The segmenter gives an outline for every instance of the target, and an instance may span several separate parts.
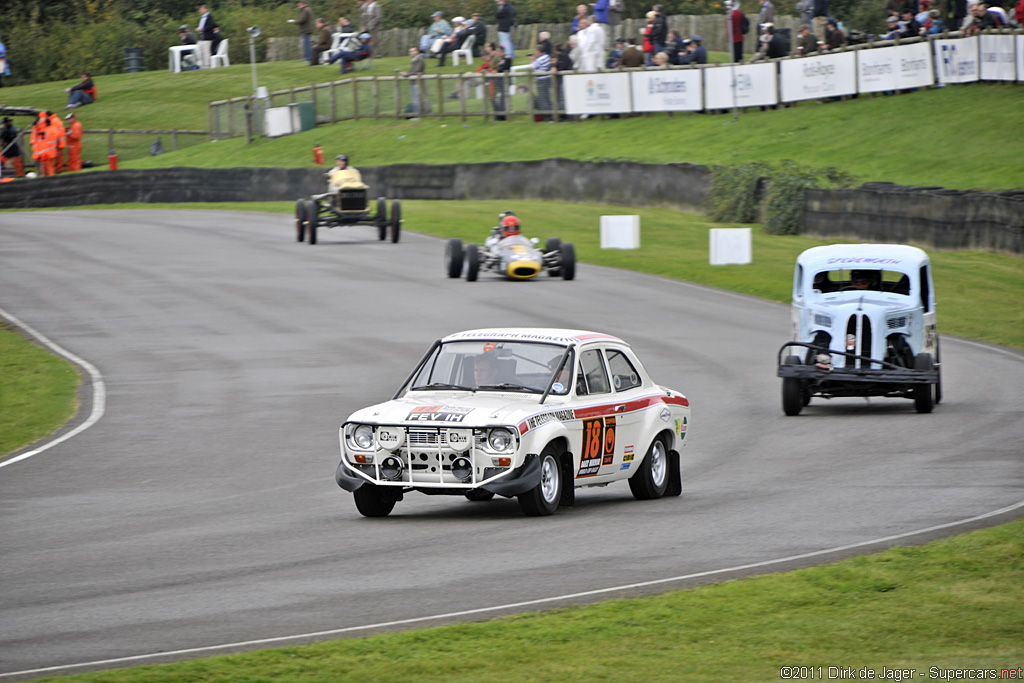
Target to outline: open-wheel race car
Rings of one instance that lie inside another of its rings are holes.
[[[449,278],[460,278],[464,269],[467,281],[476,281],[481,270],[493,272],[515,280],[531,279],[545,269],[550,276],[571,280],[575,277],[575,252],[573,243],[564,243],[557,237],[548,238],[543,251],[538,248],[539,240],[521,235],[519,219],[510,211],[500,215],[499,225],[495,227],[482,246],[475,243],[463,244],[462,239],[452,238],[447,242],[444,256],[446,272]]]
[[[912,399],[918,413],[929,413],[942,397],[940,348],[936,325],[936,305],[931,266],[927,253],[915,247],[883,244],[849,244],[814,247],[798,256],[794,277],[792,314],[793,340],[780,347],[777,374],[782,380],[782,406],[786,415],[797,416],[813,397],[900,397]]]
[[[309,244],[316,244],[318,228],[357,225],[372,225],[377,227],[379,240],[383,241],[390,235],[391,243],[396,243],[400,240],[401,222],[401,204],[399,199],[392,200],[390,216],[387,211],[387,200],[383,197],[376,198],[376,212],[370,209],[368,198],[368,190],[364,187],[353,187],[313,196],[308,199],[297,199],[295,213],[297,242],[303,242],[308,235]]]

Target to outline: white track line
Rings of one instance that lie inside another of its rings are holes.
[[[102,375],[96,367],[87,361],[73,354],[55,343],[5,310],[0,307],[0,316],[8,320],[15,326],[26,332],[52,351],[86,370],[90,376],[93,390],[92,410],[87,420],[75,428],[57,438],[29,451],[12,458],[0,461],[0,468],[19,462],[51,448],[81,433],[97,422],[103,415],[105,411],[105,385]]]
[[[560,601],[582,598],[737,572],[768,568],[777,565],[887,543],[968,524],[1015,511],[1024,507],[1024,500],[1006,507],[965,519],[871,540],[770,560],[672,577],[550,597],[460,611],[329,630],[216,645],[101,660],[12,672],[0,673],[0,678],[47,673],[90,667],[100,667],[132,663],[143,663],[151,659],[215,653],[220,651],[285,644],[292,641],[337,636],[363,631],[419,624],[435,621],[547,604]]]

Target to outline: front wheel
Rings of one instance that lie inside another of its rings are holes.
[[[787,416],[798,416],[805,404],[803,389],[801,379],[786,377],[782,381],[782,405],[784,412]],[[784,360],[784,365],[797,365],[801,364],[798,356],[794,355],[789,355]]]
[[[399,200],[394,200],[392,204],[390,221],[391,233],[390,235],[392,243],[396,243],[400,240],[401,222],[401,208]]]
[[[561,241],[559,237],[550,237],[546,240],[545,249],[545,255],[554,252],[560,253]],[[556,277],[561,275],[559,268],[548,268],[548,275],[552,277]]]
[[[448,278],[457,278],[461,277],[464,257],[462,241],[458,238],[451,238],[446,245],[445,254],[445,264]]]
[[[307,203],[307,225],[309,244],[314,245],[317,243],[317,232],[319,213],[317,203],[313,200],[309,200]]]
[[[633,496],[638,500],[651,500],[661,498],[667,489],[669,477],[669,463],[668,452],[664,442],[661,437],[656,437],[636,472],[628,481]]]
[[[916,384],[913,389],[913,397],[916,411],[919,413],[931,413],[934,406],[933,384]],[[934,367],[931,354],[925,353],[916,354],[914,366],[916,370],[921,370],[932,371]]]
[[[365,517],[386,517],[391,513],[397,501],[396,497],[389,492],[374,484],[364,484],[353,493],[357,509]]]
[[[296,203],[295,212],[297,241],[301,243],[305,240],[306,224],[306,205],[305,200],[299,199]]]
[[[557,509],[561,498],[562,472],[554,447],[548,446],[541,452],[541,478],[538,484],[531,490],[518,496],[518,500],[523,513],[528,516],[549,516]]]
[[[560,245],[561,261],[561,275],[564,280],[573,280],[575,275],[575,256],[574,245],[571,243],[564,243]]]
[[[386,239],[388,225],[387,216],[386,199],[383,197],[379,197],[376,202],[377,212],[376,220],[377,220],[378,234],[378,238],[381,242]]]
[[[472,243],[465,246],[467,274],[466,275],[467,281],[473,282],[477,280],[479,268],[479,258],[478,245]]]

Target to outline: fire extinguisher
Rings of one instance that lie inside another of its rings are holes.
[[[116,151],[112,149],[109,152],[108,158],[109,166],[109,170],[118,170],[118,157]]]
[[[313,150],[314,161],[316,165],[320,166],[324,166],[324,160],[322,147],[318,143]]]

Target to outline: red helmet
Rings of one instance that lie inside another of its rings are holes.
[[[518,218],[513,215],[508,215],[501,219],[500,225],[504,234],[509,235],[519,234],[520,230],[520,224]]]

